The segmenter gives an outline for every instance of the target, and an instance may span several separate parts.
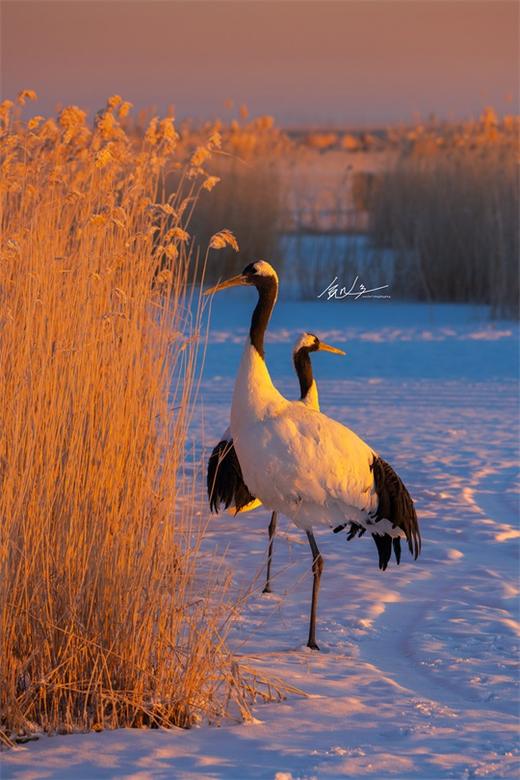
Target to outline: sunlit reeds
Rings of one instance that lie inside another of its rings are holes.
[[[423,128],[416,132],[411,146],[379,177],[371,201],[371,231],[377,245],[390,248],[395,252],[395,293],[419,300],[472,302],[489,304],[494,315],[519,315],[519,177],[518,123],[511,118],[499,122],[491,110],[487,110],[479,123],[473,123],[457,132],[453,130],[444,138]]]
[[[221,148],[211,161],[212,179],[205,179],[208,184],[218,184],[210,194],[202,192],[189,227],[204,247],[212,235],[224,224],[240,237],[240,259],[232,250],[226,250],[217,256],[209,258],[206,270],[207,276],[212,279],[228,275],[249,262],[259,258],[276,258],[279,265],[278,240],[283,227],[285,201],[285,182],[281,165],[287,160],[294,159],[296,152],[286,134],[276,127],[272,117],[266,116],[244,121],[233,120],[227,124],[220,122],[205,125],[198,129],[185,125],[181,132],[181,143],[187,150],[200,148],[201,139],[215,131],[222,137]],[[168,181],[169,190],[177,188],[177,178],[174,173]]]
[[[177,153],[178,135],[172,117],[152,119],[141,138],[129,137],[120,123],[130,106],[115,95],[92,127],[79,107],[64,108],[57,119],[37,117],[23,123],[11,102],[1,104],[2,221],[0,267],[0,469],[0,732],[6,741],[33,730],[63,731],[124,726],[190,725],[199,718],[217,719],[234,711],[244,713],[246,691],[224,643],[230,613],[226,600],[226,579],[216,561],[207,561],[202,572],[196,561],[202,533],[193,520],[193,483],[180,482],[193,387],[199,323],[197,305],[187,295],[198,256],[188,227],[200,190],[210,188],[204,164],[219,142],[215,135],[185,160]],[[173,170],[178,173],[178,187],[166,199],[164,183]],[[18,99],[20,104],[35,96],[27,91]],[[231,233],[215,240],[231,243]]]
[[[211,176],[207,177],[190,225],[202,245],[225,223],[240,237],[241,257],[227,249],[217,260],[209,258],[208,273],[213,278],[236,272],[242,264],[263,256],[282,266],[286,260],[284,235],[367,233],[370,239],[370,256],[336,254],[333,241],[325,237],[320,255],[299,254],[285,270],[301,281],[301,295],[314,297],[317,292],[311,278],[323,275],[325,267],[348,277],[369,267],[380,268],[385,281],[392,282],[392,296],[427,300],[479,302],[489,304],[494,315],[517,312],[518,287],[516,267],[518,259],[518,117],[500,117],[489,107],[478,118],[464,121],[441,121],[432,116],[426,121],[367,130],[303,130],[281,131],[269,116],[250,119],[245,109],[237,119],[197,125],[187,122],[181,127],[179,143],[186,155],[205,156],[205,139],[218,132],[221,142],[211,162]],[[166,192],[176,189],[179,175],[174,170],[167,180]],[[144,128],[136,126],[132,132],[144,137]]]

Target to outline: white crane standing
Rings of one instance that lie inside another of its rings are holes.
[[[205,291],[209,294],[237,285],[254,285],[258,293],[258,301],[252,316],[250,330],[235,383],[231,412],[231,433],[245,483],[250,491],[269,509],[283,513],[307,534],[313,557],[313,585],[308,642],[310,648],[319,650],[316,640],[316,614],[323,560],[313,535],[313,526],[321,525],[339,530],[350,526],[350,536],[364,530],[372,534],[378,547],[380,569],[386,569],[393,549],[398,563],[400,559],[400,538],[405,537],[411,554],[416,558],[420,551],[421,539],[413,502],[404,484],[389,464],[347,427],[300,402],[287,400],[273,385],[265,362],[264,336],[278,293],[278,277],[273,267],[264,260],[247,265],[242,273]]]
[[[230,427],[228,427],[213,450],[208,460],[207,477],[207,487],[210,510],[218,513],[221,505],[237,514],[254,509],[261,505],[261,501],[252,496],[245,483],[233,443]],[[311,333],[303,333],[296,343],[293,352],[293,362],[300,387],[300,402],[319,411],[319,399],[317,386],[313,374],[310,352],[325,351],[345,356],[344,351],[320,341],[316,335]],[[266,582],[263,593],[271,593],[271,571],[274,537],[277,525],[277,512],[273,510],[268,529],[269,536],[267,560]]]

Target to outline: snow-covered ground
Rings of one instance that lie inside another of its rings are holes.
[[[323,410],[354,429],[395,466],[415,497],[423,535],[423,554],[414,563],[405,551],[401,565],[379,573],[374,543],[365,538],[346,544],[344,535],[320,531],[318,541],[326,563],[320,597],[318,636],[321,653],[309,652],[305,647],[311,583],[310,554],[303,534],[282,518],[275,543],[273,595],[262,595],[268,516],[263,509],[241,517],[219,516],[211,520],[205,547],[226,551],[237,594],[252,590],[230,638],[240,660],[303,689],[309,696],[290,696],[283,702],[255,706],[255,724],[169,731],[130,731],[47,738],[4,754],[1,778],[133,778],[270,778],[280,780],[300,778],[501,778],[518,776],[518,653],[520,628],[518,610],[518,325],[510,322],[489,323],[485,310],[461,306],[433,306],[364,300],[344,302],[279,303],[269,333],[268,362],[275,380],[287,395],[297,396],[289,349],[303,328],[346,350],[347,358],[321,354],[313,358]],[[220,294],[214,300],[205,367],[193,427],[194,438],[209,449],[227,425],[233,381],[255,292],[240,290]]]

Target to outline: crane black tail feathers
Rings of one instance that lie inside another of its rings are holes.
[[[392,541],[393,548],[396,561],[397,565],[401,564],[400,563],[401,555],[401,545],[400,538],[394,538]]]
[[[374,477],[374,489],[378,498],[378,505],[376,511],[370,514],[370,531],[378,551],[379,567],[382,571],[386,569],[393,553],[398,566],[401,559],[401,543],[400,538],[378,530],[378,523],[383,520],[389,521],[394,529],[398,528],[405,536],[411,554],[416,560],[421,550],[421,539],[416,512],[412,499],[405,485],[390,465],[380,457],[375,455],[370,467]],[[346,522],[333,529],[335,534],[348,527],[347,542],[363,535],[367,529],[357,523],[351,522]]]
[[[397,565],[399,565],[401,557],[401,549],[400,538],[393,538],[388,534],[381,535],[373,534],[373,538],[377,548],[379,557],[379,569],[385,571],[391,558],[392,550],[393,550]]]
[[[244,482],[241,469],[232,440],[222,440],[215,446],[208,460],[207,483],[208,496],[211,512],[219,513],[221,503],[226,510],[232,503],[238,511],[254,499]]]
[[[393,538],[388,534],[380,535],[373,533],[372,535],[378,551],[379,563],[379,568],[384,571],[387,567],[393,550],[397,565],[399,565],[401,557],[401,547],[400,538]],[[361,537],[367,530],[360,525],[351,522],[346,538],[348,542],[357,537]],[[333,532],[338,532],[346,526],[338,526]]]
[[[385,518],[392,523],[393,528],[399,528],[404,534],[411,554],[416,560],[421,550],[421,537],[416,513],[412,498],[404,484],[392,467],[380,457],[375,456],[370,468],[374,476],[374,485],[378,500],[378,505],[374,520],[377,528],[377,522]],[[391,541],[385,543],[386,550]],[[395,550],[397,561],[398,554]],[[384,534],[378,538],[384,538]]]

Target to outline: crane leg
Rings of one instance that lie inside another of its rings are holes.
[[[271,516],[270,523],[268,528],[269,536],[269,540],[267,564],[266,584],[263,590],[264,593],[270,593],[271,591],[270,579],[271,575],[271,566],[273,550],[273,543],[277,525],[277,513],[278,512],[274,511]]]
[[[313,570],[313,586],[311,608],[310,618],[309,635],[307,646],[312,649],[319,650],[316,640],[316,616],[321,576],[324,565],[323,559],[317,545],[313,533],[307,530],[307,535],[313,557],[312,572]]]

